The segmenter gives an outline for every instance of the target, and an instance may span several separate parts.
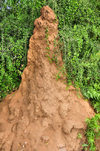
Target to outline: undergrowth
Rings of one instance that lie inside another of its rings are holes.
[[[87,136],[88,145],[90,146],[89,150],[92,151],[96,151],[96,148],[95,143],[96,139],[100,139],[100,113],[98,114],[97,114],[91,119],[87,119],[86,121],[88,126],[87,127],[86,138]]]
[[[21,75],[26,65],[27,61],[27,52],[29,43],[29,39],[32,34],[33,28],[33,24],[35,19],[40,16],[40,9],[44,4],[44,2],[40,0],[34,0],[36,1],[30,0],[31,1],[26,0],[22,1],[24,0],[9,0],[3,1],[5,0],[0,0],[0,100],[6,96],[6,95],[12,91],[13,91],[18,88],[19,85],[21,80]]]
[[[6,0],[8,1],[1,0],[0,3],[0,99],[4,98],[7,94],[14,90],[20,85],[21,75],[26,65],[27,61],[26,59],[29,42],[29,38],[32,34],[33,28],[33,23],[36,18],[40,16],[40,8],[44,5],[49,5],[55,12],[59,21],[59,34],[62,45],[60,45],[60,48],[63,53],[63,58],[65,66],[67,73],[67,80],[69,83],[73,83],[75,87],[79,87],[84,97],[85,98],[89,99],[97,114],[91,120],[87,120],[87,129],[86,136],[87,134],[88,143],[91,151],[95,151],[95,142],[96,136],[100,135],[99,129],[100,125],[100,65],[100,7],[100,1],[98,0],[54,0],[34,0],[36,1],[30,0],[15,0]],[[47,52],[49,48],[48,45],[47,48]],[[47,37],[49,35],[46,33]],[[53,59],[56,60],[56,58]]]

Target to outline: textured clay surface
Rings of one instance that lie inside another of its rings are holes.
[[[78,97],[77,93],[74,87],[70,86],[70,88],[66,91],[66,86],[63,79],[56,80],[56,76],[58,72],[57,67],[55,63],[50,63],[49,58],[46,54],[52,55],[54,52],[54,41],[57,40],[58,31],[57,26],[58,28],[58,22],[53,11],[48,6],[44,6],[41,10],[41,16],[37,19],[36,19],[34,23],[35,27],[33,34],[30,39],[29,44],[29,49],[27,59],[27,66],[23,72],[22,76],[22,80],[19,89],[15,92],[7,96],[5,100],[0,104],[0,151],[82,151],[82,145],[86,139],[84,135],[84,132],[86,128],[85,119],[89,117],[90,118],[94,116],[94,112],[90,106],[89,103]],[[61,57],[59,55],[59,66],[62,65]],[[82,134],[82,139],[78,138],[78,134]],[[50,49],[47,48],[49,44]]]

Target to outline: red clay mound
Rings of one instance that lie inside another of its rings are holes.
[[[90,119],[94,114],[94,113],[88,102],[84,101],[82,98],[78,98],[75,90],[72,86],[66,91],[66,85],[60,80],[56,81],[56,75],[58,71],[55,64],[53,63],[50,64],[49,59],[46,55],[46,51],[49,51],[51,56],[54,50],[54,42],[57,37],[58,32],[57,25],[58,27],[58,22],[53,11],[47,6],[44,6],[41,11],[41,16],[37,19],[36,19],[34,24],[35,26],[34,33],[30,39],[29,49],[28,54],[28,61],[27,66],[24,71],[22,75],[22,80],[19,88],[16,92],[11,94],[6,98],[4,102],[1,103],[0,110],[0,151],[82,151],[82,145],[85,140],[84,132],[86,128],[85,119],[89,117]],[[78,138],[79,134],[81,134],[83,138]],[[48,45],[49,45],[50,50],[46,50]]]

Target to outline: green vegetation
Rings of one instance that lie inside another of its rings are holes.
[[[0,97],[1,99],[9,93],[17,88],[18,88],[21,79],[21,75],[26,65],[27,60],[26,59],[29,41],[30,36],[32,35],[33,27],[33,23],[36,18],[40,15],[40,8],[44,5],[49,5],[55,12],[59,21],[59,34],[62,45],[61,44],[60,48],[63,53],[63,58],[67,72],[67,80],[69,83],[73,83],[75,87],[80,88],[82,93],[85,98],[89,99],[95,110],[97,114],[96,116],[87,122],[88,126],[87,133],[86,133],[90,147],[90,150],[93,151],[95,150],[95,145],[94,141],[95,141],[97,135],[100,135],[99,131],[100,125],[100,50],[99,52],[100,44],[100,1],[98,0],[39,0],[1,0],[0,3]],[[48,36],[48,31],[46,31],[46,39]],[[49,46],[46,47],[47,51],[49,50]],[[56,78],[59,79],[59,74]]]
[[[42,6],[43,5],[42,1],[38,0],[36,1],[20,0],[20,3],[19,0],[7,0],[5,3],[5,0],[1,0],[0,3],[0,99],[4,97],[13,90],[15,90],[19,86],[21,78],[21,75],[26,65],[27,60],[26,59],[29,41],[30,36],[32,35],[33,27],[34,20],[40,15],[40,9]]]
[[[79,132],[77,138],[80,139],[82,139],[82,134],[80,133]]]
[[[86,121],[88,125],[87,130],[86,136],[87,136],[88,143],[90,147],[90,149],[91,151],[95,151],[96,149],[95,143],[95,139],[96,139],[100,138],[100,114],[96,114],[95,117],[94,117],[91,119],[87,119]]]

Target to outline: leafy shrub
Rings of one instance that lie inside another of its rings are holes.
[[[86,134],[89,146],[90,146],[90,151],[95,151],[96,149],[95,143],[95,139],[96,139],[100,138],[100,114],[96,114],[95,117],[94,117],[91,119],[87,119],[86,121],[88,125]]]
[[[69,0],[71,1],[66,1],[66,5],[63,4],[65,3],[59,2],[60,7],[61,5],[60,14],[61,18],[59,18],[60,26],[59,24],[60,31],[59,33],[64,46],[62,49],[63,51],[63,58],[65,62],[67,71],[68,78],[67,76],[68,81],[73,81],[74,85],[80,87],[82,92],[84,96],[85,97],[91,100],[93,104],[98,103],[95,107],[99,105],[100,107],[100,54],[99,50],[100,46],[99,41],[100,43],[100,29],[99,22],[100,24],[99,15],[99,10],[98,5],[99,5],[98,1],[91,1],[87,0],[85,1],[79,0],[81,1],[73,0]]]
[[[40,8],[43,6],[44,2],[45,1],[38,0],[36,1],[20,0],[14,1],[16,0],[11,0],[3,1],[4,0],[0,1],[0,46],[0,99],[1,99],[7,95],[10,92],[14,90],[19,86],[21,78],[21,75],[26,65],[27,61],[27,59],[26,59],[29,42],[28,43],[29,38],[32,34],[33,28],[33,23],[36,18],[39,17],[40,13]]]

